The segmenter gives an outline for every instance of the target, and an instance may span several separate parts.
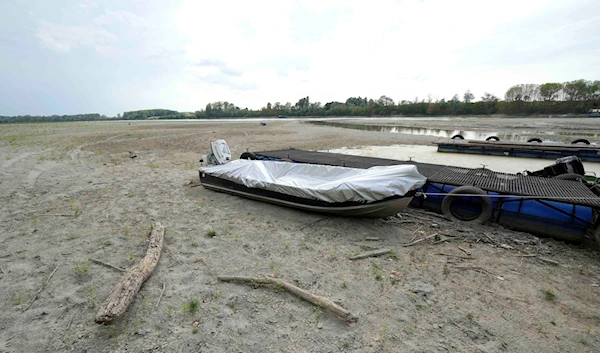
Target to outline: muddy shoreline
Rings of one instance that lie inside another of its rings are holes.
[[[189,122],[73,123],[0,125],[0,219],[3,226],[0,253],[0,352],[43,352],[66,351],[111,352],[133,351],[196,352],[482,352],[567,351],[592,352],[600,350],[599,255],[594,251],[493,226],[463,226],[419,210],[410,209],[389,220],[349,219],[312,214],[196,188],[198,160],[214,139],[225,138],[235,157],[243,152],[294,147],[315,150],[357,146],[387,146],[397,144],[429,145],[436,137],[384,133],[315,126],[281,119],[262,126],[257,122]],[[142,258],[146,250],[150,225],[157,220],[166,226],[165,245],[160,262],[123,318],[111,326],[98,326],[93,320],[97,309],[121,276],[119,272],[89,261],[90,257],[127,269]],[[330,313],[277,288],[217,282],[218,275],[268,276],[286,281],[317,295],[326,297],[359,316],[358,322],[352,327]],[[574,119],[470,119],[452,122],[429,122],[433,126],[471,127],[475,124],[499,127],[572,128]],[[392,248],[392,254],[350,262],[351,255],[379,248]],[[403,245],[438,232],[437,245],[433,239],[408,247]],[[29,309],[23,312],[57,266],[57,271]],[[579,122],[589,129],[599,129],[594,119]],[[156,306],[163,284],[166,288],[160,304]],[[128,151],[135,151],[138,157],[131,160]],[[539,257],[558,262],[557,267]]]

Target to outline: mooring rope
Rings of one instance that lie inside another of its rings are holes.
[[[532,199],[536,199],[559,200],[596,200],[600,201],[600,197],[576,197],[554,196],[549,196],[515,195],[497,195],[469,194],[444,193],[417,192],[415,195],[416,197],[425,196],[423,197],[434,196],[447,196],[449,195],[459,197],[486,197],[495,198],[493,197],[502,198],[509,198]]]

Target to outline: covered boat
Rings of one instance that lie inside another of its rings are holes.
[[[409,204],[418,189],[425,184],[426,178],[418,172],[416,167],[412,165],[378,166],[365,169],[361,169],[322,165],[253,160],[236,160],[226,164],[199,168],[200,180],[204,188],[290,207],[311,211],[347,216],[376,217],[386,217],[394,215]]]

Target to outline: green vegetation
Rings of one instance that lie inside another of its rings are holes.
[[[255,110],[241,108],[230,102],[222,101],[206,104],[205,109],[192,112],[181,112],[164,109],[153,109],[124,112],[122,116],[110,117],[98,114],[93,114],[38,116],[0,116],[0,123],[87,121],[110,120],[185,119],[248,118],[270,116],[387,116],[393,115],[420,116],[484,115],[500,113],[516,115],[586,113],[590,109],[600,107],[600,80],[588,80],[581,79],[568,82],[560,83],[551,82],[540,84],[518,84],[508,88],[503,100],[486,91],[476,102],[476,95],[469,90],[461,95],[455,94],[449,101],[445,98],[435,99],[430,95],[426,98],[397,101],[384,95],[375,100],[364,97],[350,97],[344,102],[331,101],[323,105],[319,102],[311,102],[309,97],[303,97],[296,103],[268,103],[265,107]]]
[[[205,233],[205,237],[207,237],[212,238],[216,236],[216,231],[212,230],[210,230]]]
[[[544,291],[545,297],[545,299],[549,301],[554,301],[556,298],[556,294],[551,290],[546,290]]]
[[[89,268],[89,262],[86,258],[81,260],[75,261],[72,269],[74,273],[78,276],[82,276],[88,272]]]
[[[183,313],[187,313],[194,314],[198,311],[199,307],[199,300],[197,299],[189,299],[188,301],[183,304],[183,308],[182,309]]]

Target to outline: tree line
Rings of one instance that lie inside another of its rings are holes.
[[[410,101],[404,100],[397,102],[385,95],[375,99],[369,99],[365,97],[350,97],[344,102],[331,101],[323,105],[319,102],[312,102],[308,96],[300,98],[295,104],[288,102],[284,104],[277,102],[273,104],[269,103],[260,109],[252,110],[247,108],[243,109],[230,102],[222,101],[207,104],[204,109],[193,112],[181,112],[164,109],[156,109],[129,111],[111,118],[98,114],[35,116],[26,115],[12,117],[0,115],[0,123],[31,122],[107,120],[113,119],[126,120],[166,119],[195,119],[244,118],[272,116],[388,116],[396,115],[405,116],[440,116],[501,114],[514,115],[528,115],[585,114],[590,109],[600,107],[600,80],[591,81],[582,79],[562,83],[520,84],[510,87],[505,94],[503,100],[486,91],[477,101],[475,95],[469,89],[460,97],[457,93],[450,99],[416,98]]]

